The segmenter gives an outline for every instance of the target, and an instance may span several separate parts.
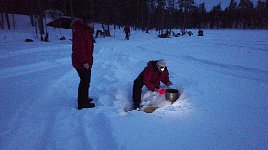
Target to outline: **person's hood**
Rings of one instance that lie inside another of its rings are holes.
[[[147,67],[152,68],[153,68],[154,71],[157,71],[156,61],[157,63],[157,61],[152,60],[147,62]]]

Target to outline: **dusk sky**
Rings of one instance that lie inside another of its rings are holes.
[[[205,2],[205,5],[207,10],[211,10],[213,7],[214,6],[220,3],[221,3],[222,9],[223,9],[228,6],[231,0],[195,0],[195,3],[199,4],[203,2]],[[257,1],[258,0],[251,0],[254,4],[255,5]],[[239,3],[241,1],[239,0],[235,0]]]

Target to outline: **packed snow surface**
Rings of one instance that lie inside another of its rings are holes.
[[[131,32],[130,40],[125,40],[122,29],[111,29],[112,36],[107,38],[96,38],[90,92],[90,96],[94,98],[95,108],[77,111],[77,90],[79,79],[77,74],[71,63],[71,30],[65,29],[55,29],[48,27],[50,42],[42,42],[35,38],[35,29],[28,24],[29,19],[22,16],[16,16],[17,21],[21,22],[17,29],[7,30],[0,29],[0,149],[82,149],[105,150],[109,149],[158,150],[198,150],[219,149],[226,150],[235,149],[268,150],[268,98],[267,94],[268,84],[268,30],[204,30],[204,37],[197,37],[197,30],[192,30],[193,36],[174,37],[163,39],[157,37],[158,32],[150,30],[148,34],[138,30]],[[162,107],[149,114],[142,111],[135,111],[125,112],[124,108],[131,105],[133,81],[144,68],[149,60],[155,60],[161,58],[166,60],[173,84],[170,88],[180,89],[184,92],[177,101],[172,104],[166,101],[162,96],[143,88],[143,94],[144,104],[154,100]],[[27,38],[31,38],[35,41],[31,43],[23,42]],[[62,36],[66,37],[65,41],[58,40]]]

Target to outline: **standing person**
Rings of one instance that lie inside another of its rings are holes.
[[[128,41],[129,39],[130,31],[130,27],[128,25],[124,27],[125,37]]]
[[[168,86],[173,84],[172,83],[169,79],[169,73],[166,64],[165,60],[161,59],[154,61],[149,61],[144,69],[134,81],[133,90],[133,96],[132,94],[133,102],[133,109],[135,109],[140,108],[142,88],[144,84],[149,90],[159,92],[160,85],[160,81],[166,85]]]
[[[94,49],[93,40],[93,32],[91,28],[92,24],[91,22],[85,19],[84,20],[80,19],[77,19],[72,22],[73,35],[72,40],[72,64],[73,66],[76,70],[80,79],[80,81],[78,89],[78,110],[80,110],[83,108],[90,108],[95,107],[95,104],[91,102],[93,100],[92,99],[88,97],[88,93],[90,85],[91,77],[91,70],[93,63],[93,47]]]

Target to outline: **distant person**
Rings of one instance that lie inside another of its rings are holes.
[[[192,31],[189,31],[186,33],[190,36],[192,36],[193,35]]]
[[[102,24],[103,31],[104,33],[103,32],[104,36],[105,37],[112,36],[110,34],[109,25],[106,25]]]
[[[83,108],[91,108],[96,106],[93,102],[92,104],[92,99],[88,97],[88,93],[90,85],[91,77],[91,70],[93,63],[93,49],[94,47],[93,40],[92,22],[89,21],[85,19],[84,20],[80,19],[77,19],[72,22],[73,35],[72,40],[72,64],[73,66],[76,70],[80,79],[80,81],[78,89],[78,110],[80,110]]]
[[[181,34],[182,36],[186,35],[187,31],[186,29],[181,29]]]
[[[167,86],[172,85],[172,83],[169,79],[169,73],[166,64],[165,60],[161,59],[154,61],[149,61],[144,69],[134,81],[133,90],[133,96],[132,94],[133,102],[133,109],[135,109],[140,108],[142,88],[144,84],[149,90],[159,92],[160,85],[160,81]]]
[[[130,32],[130,27],[128,25],[124,27],[125,37],[128,41],[129,40]]]

